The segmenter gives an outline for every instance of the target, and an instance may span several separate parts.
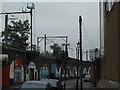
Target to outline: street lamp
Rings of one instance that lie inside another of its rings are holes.
[[[32,42],[32,15],[33,17],[32,12],[34,8],[35,10],[35,6],[33,2],[32,5],[29,6],[27,3],[27,8],[30,9],[31,22],[31,51],[32,49],[32,45],[33,47]]]
[[[83,72],[82,68],[83,70],[82,59],[82,18],[83,17],[79,16],[79,33],[80,31],[79,36],[80,48],[80,62],[81,60],[80,65],[81,69],[80,70],[80,90],[83,90],[82,81]]]
[[[100,55],[99,54],[98,48],[95,48],[95,57],[93,62],[94,64],[94,87],[96,87],[97,75],[96,77],[97,72],[96,71],[97,63],[97,59],[98,59]]]
[[[77,61],[77,72],[76,85],[76,89],[78,90],[79,86],[78,75],[79,77],[79,54],[80,46],[80,42],[78,41],[76,49],[76,53]]]
[[[64,65],[65,72],[64,75],[65,80],[64,83],[64,89],[66,89],[66,72],[67,74],[66,69],[66,60],[68,56],[68,51],[67,46],[70,44],[66,43],[63,43],[62,45],[64,49],[64,45],[65,47],[65,53],[63,48],[63,53]]]
[[[64,45],[65,47],[65,52],[67,55],[68,57],[68,50],[67,46],[71,45],[67,43],[63,43],[62,45],[63,47],[63,51],[64,49]]]
[[[78,40],[76,50],[76,58],[79,59],[79,54],[80,46],[80,42]]]
[[[77,46],[79,47],[80,46],[80,42],[78,40]]]

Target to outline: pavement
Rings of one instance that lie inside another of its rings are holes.
[[[62,81],[62,83],[63,87],[66,82],[66,89],[70,89],[71,87],[72,90],[76,88],[76,79],[69,79],[71,80]],[[86,89],[92,89],[93,90],[93,88],[90,83],[91,82],[84,82],[84,79],[83,81],[83,88]],[[80,78],[79,80],[79,89],[80,87]]]
[[[63,81],[61,82],[64,87],[64,84],[66,84],[66,90],[72,89],[70,90],[76,90],[76,79],[68,79],[70,80]],[[86,90],[93,90],[93,87],[91,86],[90,82],[84,82],[84,79],[83,82],[83,88]],[[9,88],[10,90],[14,88],[17,87],[21,87],[22,84],[15,84],[17,85],[13,85]],[[79,88],[80,88],[80,78],[79,80]],[[11,89],[10,89],[10,88],[11,88]],[[80,90],[80,89],[79,89],[79,90]]]
[[[17,86],[17,88],[21,87],[22,83],[19,84],[11,85],[10,88],[16,88]]]

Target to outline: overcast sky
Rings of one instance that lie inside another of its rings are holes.
[[[99,36],[99,3],[97,2],[35,2],[35,9],[33,12],[33,41],[34,39],[34,34],[35,36],[35,41],[37,36],[44,36],[45,33],[48,36],[61,36],[65,35],[68,36],[68,43],[70,44],[69,49],[69,53],[70,57],[76,57],[76,43],[78,42],[79,38],[79,24],[78,22],[79,18],[78,18],[81,14],[82,18],[82,23],[83,41],[83,50],[87,50],[92,49],[98,47],[99,49],[99,41],[100,43]],[[3,3],[2,4],[2,12],[21,11],[21,10],[26,8],[26,2],[21,3],[19,2],[16,3],[12,2],[5,2]],[[57,43],[60,45],[65,42],[61,39],[56,39],[58,40],[54,40],[54,42],[50,43],[48,41],[47,47],[48,45],[47,50],[49,50],[49,45],[54,44],[52,43]],[[29,14],[25,15],[14,15],[14,17],[17,17],[21,19],[29,19]],[[40,50],[42,51],[44,50],[43,46],[43,42],[42,41],[40,46],[41,46]],[[4,21],[4,16],[0,16],[0,20],[1,18],[3,20],[2,25],[4,25]],[[5,28],[4,27],[0,28],[1,30]],[[11,17],[10,15],[9,17]],[[34,41],[33,42],[34,44]],[[36,41],[35,42],[36,44]]]

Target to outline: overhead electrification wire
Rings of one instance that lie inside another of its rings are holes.
[[[53,33],[53,34],[59,31],[62,32],[60,31],[66,29],[64,28],[69,28],[67,27],[76,22],[76,20],[73,20],[73,21],[65,25],[59,29],[54,32]]]
[[[85,26],[83,22],[83,30],[86,32],[84,33],[86,37],[88,40],[88,41],[92,48],[94,48],[93,44],[91,42],[90,37],[89,39],[86,29],[85,31]]]
[[[67,26],[72,24],[76,22],[74,19],[73,21],[67,24],[54,32],[53,33],[53,34],[66,28]],[[39,32],[45,35],[46,34],[40,31]],[[47,36],[52,36],[48,34],[47,34]]]
[[[56,13],[55,13],[51,12],[53,13],[49,12],[41,11],[37,11],[36,14],[42,14],[53,15],[58,16],[71,17],[77,17],[75,16],[71,15],[67,15]]]

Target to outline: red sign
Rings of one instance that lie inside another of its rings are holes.
[[[43,66],[48,66],[45,64],[43,64]]]
[[[22,59],[15,59],[14,64],[15,69],[22,69]]]

